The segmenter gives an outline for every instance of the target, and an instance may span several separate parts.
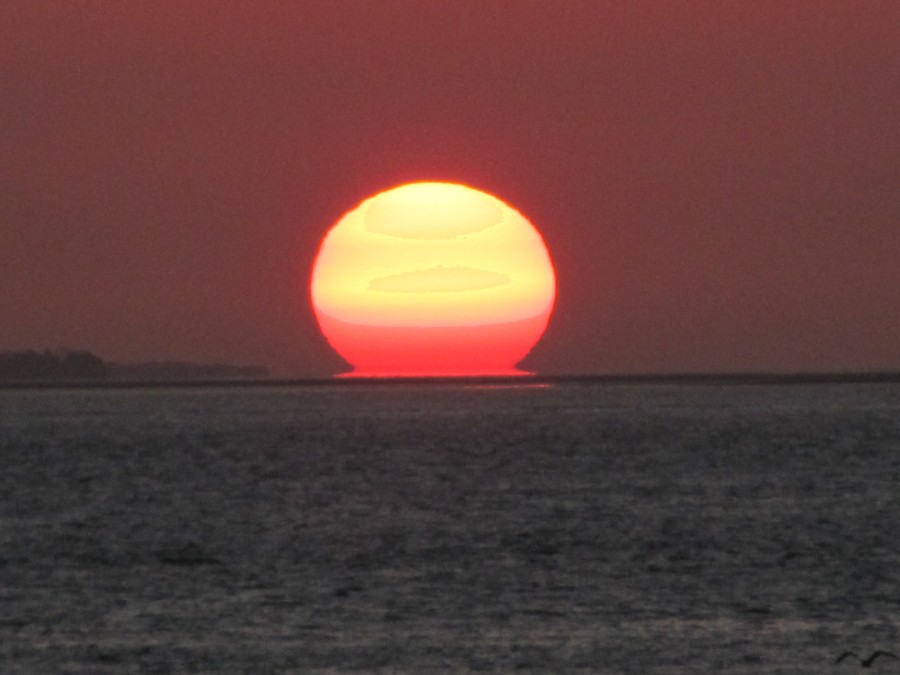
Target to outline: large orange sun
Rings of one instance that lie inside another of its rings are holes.
[[[352,376],[466,376],[523,374],[516,367],[544,333],[555,301],[555,272],[542,236],[523,215],[496,197],[464,185],[436,182],[405,183],[365,200],[338,221],[324,237],[313,266],[310,295],[317,320],[328,342],[353,368]]]

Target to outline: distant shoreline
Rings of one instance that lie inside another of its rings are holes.
[[[265,367],[252,365],[235,365],[223,363],[199,363],[172,360],[130,363],[109,362],[88,351],[45,350],[41,351],[31,350],[0,352],[0,387],[47,386],[126,385],[147,382],[199,382],[259,380],[269,377],[269,372]]]
[[[437,387],[468,386],[512,386],[572,384],[645,385],[775,385],[900,383],[900,372],[791,373],[785,374],[761,373],[592,375],[544,375],[441,377],[342,377],[338,376],[322,378],[238,378],[131,380],[104,379],[100,380],[16,381],[0,382],[0,390],[47,389],[95,389],[212,388],[317,387],[351,388],[363,386],[406,386],[413,385]]]

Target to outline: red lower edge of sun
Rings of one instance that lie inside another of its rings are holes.
[[[477,377],[488,376],[507,377],[529,375],[528,371],[519,369],[515,366],[525,357],[546,327],[547,317],[538,317],[513,323],[475,326],[433,327],[395,327],[354,325],[319,315],[320,326],[335,350],[355,368],[341,377],[381,378],[394,377]]]

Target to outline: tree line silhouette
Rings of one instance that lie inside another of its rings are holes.
[[[9,381],[85,380],[107,379],[110,373],[108,365],[92,353],[84,351],[60,352],[27,350],[18,352],[9,352],[0,354],[0,380]]]
[[[22,351],[0,353],[0,382],[38,382],[124,380],[129,381],[155,381],[246,379],[259,379],[268,377],[269,373],[265,368],[257,366],[236,366],[221,364],[198,364],[183,362],[156,362],[125,364],[108,363],[89,351],[46,351],[26,350]]]

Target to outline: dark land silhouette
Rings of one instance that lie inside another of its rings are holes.
[[[111,364],[111,378],[120,381],[169,381],[192,380],[230,380],[263,379],[268,378],[270,374],[265,367],[252,365],[248,366],[223,364],[205,364],[175,361],[164,361],[126,364]]]
[[[174,361],[123,364],[107,362],[88,351],[44,351],[27,350],[21,351],[0,353],[0,383],[104,382],[187,381],[265,379],[269,374],[265,367],[221,364],[202,364]]]
[[[97,380],[107,379],[110,375],[110,366],[93,354],[84,351],[60,352],[26,350],[19,352],[9,352],[0,354],[0,381],[10,382],[23,381]]]

